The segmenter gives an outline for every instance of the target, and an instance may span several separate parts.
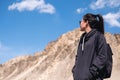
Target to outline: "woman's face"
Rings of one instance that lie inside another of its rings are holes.
[[[87,21],[84,21],[82,18],[82,21],[80,23],[80,29],[81,31],[85,31],[85,30],[87,26]]]

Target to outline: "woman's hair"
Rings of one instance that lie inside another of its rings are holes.
[[[102,33],[104,34],[104,24],[103,17],[99,14],[95,15],[90,13],[87,13],[87,14],[83,16],[83,20],[86,21],[88,21],[89,24],[92,29],[96,29]]]

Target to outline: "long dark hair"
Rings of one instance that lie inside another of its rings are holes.
[[[88,21],[89,24],[92,29],[96,29],[102,33],[104,34],[104,24],[103,17],[99,14],[95,15],[95,14],[88,13],[84,15],[83,18],[84,21]]]

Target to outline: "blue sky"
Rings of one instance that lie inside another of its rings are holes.
[[[105,24],[105,31],[107,32],[116,33],[120,33],[120,4],[119,0],[0,0],[0,63],[3,63],[14,57],[23,55],[34,54],[35,52],[42,51],[49,42],[52,41],[56,40],[62,34],[72,30],[79,27],[79,20],[81,20],[83,15],[87,13],[102,14],[104,18]]]

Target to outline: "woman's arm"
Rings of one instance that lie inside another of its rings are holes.
[[[93,62],[90,68],[90,72],[94,75],[92,76],[97,76],[99,74],[99,70],[100,70],[104,67],[107,60],[107,55],[106,42],[104,35],[100,34],[102,35],[98,36],[99,37],[98,42],[97,49],[98,47],[97,51],[97,55],[93,60]]]

